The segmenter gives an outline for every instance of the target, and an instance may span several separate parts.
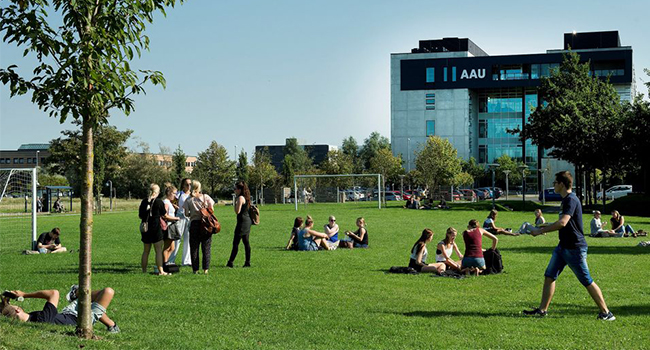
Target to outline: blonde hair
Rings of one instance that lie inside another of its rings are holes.
[[[357,217],[356,223],[362,223],[362,227],[365,227],[365,219],[363,217],[359,217],[358,219]]]
[[[199,195],[201,192],[201,183],[197,180],[192,180],[191,190],[191,194],[193,197]]]
[[[152,199],[156,197],[157,197],[160,192],[160,188],[157,184],[153,183],[151,183],[149,189],[149,198]]]
[[[305,222],[305,226],[310,226],[314,222],[312,217],[309,215],[307,215],[306,218]]]
[[[165,195],[168,196],[171,194],[175,193],[177,190],[176,186],[170,185],[166,187],[165,191]]]
[[[542,210],[538,208],[539,209],[535,209],[534,213],[537,214],[538,212],[541,216],[542,213]]]
[[[446,232],[446,235],[444,241],[446,246],[447,245],[451,243],[453,239],[451,237],[453,233],[457,234],[457,230],[455,228],[451,227],[449,227]]]

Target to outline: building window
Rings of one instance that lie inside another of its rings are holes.
[[[487,120],[479,120],[479,124],[478,137],[481,138],[487,138]]]
[[[18,158],[13,158],[13,164],[18,164]]]
[[[435,110],[435,93],[430,93],[426,94],[426,109],[429,110]]]
[[[429,83],[434,83],[435,81],[435,69],[433,68],[426,68],[426,82]]]
[[[449,68],[445,67],[443,69],[443,78],[444,82],[447,82],[448,80],[448,69]]]
[[[456,67],[454,67],[456,66],[452,67],[452,81],[455,82],[456,80]]]
[[[4,164],[5,163],[5,159],[4,158],[0,158],[0,164]]]
[[[426,123],[426,136],[434,136],[435,134],[435,121],[431,120],[427,120]]]
[[[485,145],[479,145],[479,149],[478,160],[479,163],[487,163],[487,146]]]
[[[32,164],[32,158],[27,158],[27,164]]]
[[[24,160],[26,159],[23,158],[19,158],[18,160],[19,164],[24,164]]]

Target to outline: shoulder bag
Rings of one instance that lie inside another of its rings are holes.
[[[212,207],[208,206],[205,200],[205,197],[203,197],[203,205],[200,210],[201,216],[201,226],[204,232],[211,234],[216,234],[220,232],[221,226],[218,220],[214,214]]]

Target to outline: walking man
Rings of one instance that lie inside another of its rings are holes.
[[[555,291],[555,281],[567,264],[581,283],[585,286],[588,292],[600,310],[597,319],[611,321],[616,319],[605,303],[601,290],[591,277],[589,271],[587,263],[587,245],[584,235],[582,217],[582,209],[580,201],[572,191],[573,178],[570,172],[562,171],[555,174],[554,190],[562,196],[561,210],[559,220],[547,226],[533,229],[531,234],[535,236],[554,231],[559,231],[559,244],[554,250],[545,273],[545,277],[541,302],[539,307],[532,310],[523,310],[524,315],[545,316]]]

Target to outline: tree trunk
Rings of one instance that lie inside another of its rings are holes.
[[[594,205],[598,204],[597,203],[597,180],[596,171],[595,168],[592,172],[593,176],[593,186],[592,190],[594,202]]]
[[[91,254],[92,238],[93,216],[93,182],[94,178],[93,165],[94,156],[93,149],[93,128],[88,117],[84,117],[82,128],[83,132],[82,159],[82,178],[81,201],[80,238],[79,263],[78,315],[77,335],[88,340],[93,337],[93,328],[91,314]]]
[[[592,186],[591,179],[591,173],[589,170],[585,170],[586,177],[585,190],[587,205],[592,205],[591,186]]]
[[[602,172],[602,203],[603,205],[602,210],[603,214],[606,210],[606,172],[604,169]]]

